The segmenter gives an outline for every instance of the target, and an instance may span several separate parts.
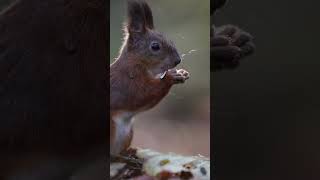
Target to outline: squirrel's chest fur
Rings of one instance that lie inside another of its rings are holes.
[[[110,153],[110,154],[115,155],[119,154],[120,152],[124,150],[130,145],[132,137],[132,133],[133,117],[134,113],[130,112],[119,112],[115,114],[114,114],[111,119],[112,132],[110,142],[111,142]]]
[[[130,66],[123,64],[119,61],[110,66],[110,108],[111,112],[110,121],[110,143],[111,147],[110,152],[112,154],[117,154],[129,147],[133,135],[132,126],[133,122],[132,117],[138,113],[149,109],[155,106],[168,92],[171,86],[171,85],[164,81],[150,77],[148,71],[138,66]]]
[[[164,81],[150,77],[149,73],[132,68],[130,68],[134,75],[134,77],[130,78],[127,72],[115,71],[111,66],[111,71],[116,73],[111,73],[110,82],[111,88],[111,92],[110,96],[111,100],[111,108],[114,110],[127,110],[133,112],[138,112],[145,111],[153,107],[161,101],[167,94],[171,87],[172,86]]]

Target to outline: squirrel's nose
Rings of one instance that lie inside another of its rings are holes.
[[[181,63],[181,60],[182,62],[180,55],[179,57],[178,53],[175,59],[175,63],[174,61],[175,65],[176,66]]]
[[[175,63],[175,67],[176,66],[181,63],[181,59],[179,58],[177,59],[176,59],[174,63]]]

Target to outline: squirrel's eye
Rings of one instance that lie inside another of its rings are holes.
[[[153,42],[151,45],[151,49],[154,51],[159,51],[160,49],[160,44],[156,42]]]

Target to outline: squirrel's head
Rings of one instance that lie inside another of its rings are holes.
[[[153,21],[153,17],[152,12],[149,6],[145,1],[139,0],[128,0],[128,7],[127,17],[128,15],[127,23],[125,27],[126,36],[123,51],[124,47],[127,55],[131,61],[139,61],[139,63],[143,63],[153,74],[157,74],[162,73],[176,66],[181,62],[181,58],[176,49],[172,41],[166,39],[162,34],[155,30]]]

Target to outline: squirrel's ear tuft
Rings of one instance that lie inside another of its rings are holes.
[[[141,1],[141,4],[144,10],[145,16],[145,23],[147,24],[145,24],[147,28],[152,29],[154,29],[153,17],[151,8],[150,7],[145,1]]]
[[[144,9],[140,1],[138,0],[128,0],[127,7],[127,14],[128,18],[127,27],[127,31],[130,33],[136,33],[145,32],[146,28],[146,23]]]

